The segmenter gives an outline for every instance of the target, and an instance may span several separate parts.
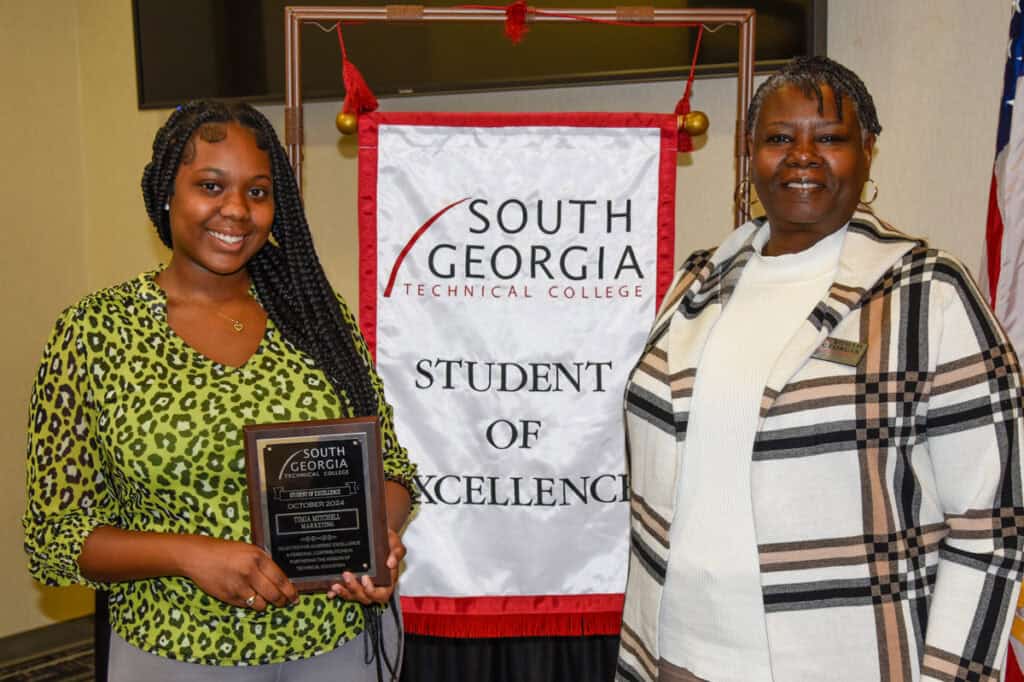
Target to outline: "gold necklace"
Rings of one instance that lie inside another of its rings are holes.
[[[218,316],[232,323],[233,330],[237,333],[241,333],[245,328],[243,323],[239,320],[231,317],[219,311],[214,311]]]

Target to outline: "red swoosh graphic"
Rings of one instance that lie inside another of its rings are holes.
[[[390,297],[395,280],[399,269],[406,256],[413,246],[432,224],[434,224],[441,216],[454,207],[469,199],[471,197],[465,197],[446,206],[429,218],[412,236],[403,248],[398,256],[392,269],[383,296]]]

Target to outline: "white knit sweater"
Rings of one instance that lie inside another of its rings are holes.
[[[763,392],[770,371],[785,346],[834,279],[845,234],[845,227],[800,253],[771,257],[753,255],[724,311],[711,332],[697,368],[688,438],[682,459],[665,586],[661,605],[660,650],[666,660],[714,682],[756,682],[772,680],[751,496],[751,458]],[[765,224],[753,240],[759,253],[770,232]]]

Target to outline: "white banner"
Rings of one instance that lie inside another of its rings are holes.
[[[625,114],[510,115],[376,114],[364,121],[361,132],[361,317],[395,413],[397,434],[419,467],[420,510],[404,536],[409,552],[401,584],[408,631],[453,636],[488,636],[616,631],[626,575],[629,507],[621,417],[623,387],[653,319],[657,296],[671,275],[676,132],[672,116]]]

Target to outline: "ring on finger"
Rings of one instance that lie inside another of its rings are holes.
[[[257,596],[254,592],[250,597],[247,598],[244,602],[247,607],[251,608],[254,606]]]

